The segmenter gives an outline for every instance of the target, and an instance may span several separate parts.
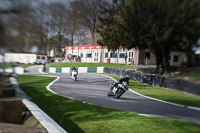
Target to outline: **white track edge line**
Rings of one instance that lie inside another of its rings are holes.
[[[54,83],[60,79],[60,77],[58,76],[48,76],[44,75],[44,76],[49,77],[56,77],[56,79],[54,80],[46,86],[46,89],[51,92],[58,95],[59,94],[50,89],[50,86],[54,84]]]
[[[198,111],[200,111],[200,108],[199,107],[187,106],[179,104],[169,102],[165,101],[150,97],[143,95],[129,88],[130,91],[136,94],[149,99],[157,101],[164,103],[173,105],[186,108]],[[113,78],[107,75],[102,74],[105,76],[110,78],[116,82],[118,81]]]

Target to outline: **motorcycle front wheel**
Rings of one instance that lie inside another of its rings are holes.
[[[77,76],[75,74],[74,79],[76,82],[77,80]]]
[[[115,95],[115,99],[116,98],[122,97],[121,96],[124,92],[124,90],[122,89],[118,89]]]

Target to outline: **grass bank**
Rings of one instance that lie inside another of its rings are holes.
[[[11,64],[9,63],[0,63],[0,67],[1,69],[6,68],[12,67],[11,66]]]
[[[52,118],[67,131],[70,133],[123,133],[121,132],[128,133],[146,133],[144,132],[153,133],[195,133],[200,132],[200,126],[192,123],[178,121],[169,119],[153,117],[149,117],[141,116],[135,113],[128,112],[111,109],[101,107],[82,103],[82,102],[62,97],[49,92],[45,88],[50,82],[54,80],[54,78],[46,77],[40,77],[24,75],[20,75],[22,76],[18,76],[18,80],[22,89],[31,97],[36,104]]]
[[[200,83],[200,71],[196,71],[194,72],[186,72],[179,75],[178,74],[178,78],[183,78],[192,80],[197,81],[199,81]]]
[[[18,66],[23,66],[23,68],[32,67],[30,66],[35,66],[35,64],[23,64]]]
[[[8,68],[13,67],[13,64],[11,63],[4,63],[6,64],[0,63],[0,68]],[[34,64],[16,64],[14,65],[21,66],[24,68],[31,67],[29,66],[34,66]]]
[[[81,67],[114,67],[121,68],[132,69],[132,66],[127,64],[123,64],[109,63],[75,63],[71,62],[73,63],[53,63],[46,66],[49,67],[74,67],[72,66]]]
[[[188,94],[174,90],[168,89],[163,88],[154,86],[147,85],[131,80],[130,79],[130,83],[129,88],[130,88],[135,91],[144,95],[158,99],[159,99],[170,102],[184,105],[189,106],[193,106],[200,107],[200,96],[197,96]],[[121,79],[120,78],[115,76],[109,75],[110,76],[117,80]]]

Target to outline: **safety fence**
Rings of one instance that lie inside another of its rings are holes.
[[[80,73],[103,73],[104,67],[76,67],[76,68],[79,74]],[[60,68],[54,67],[46,67],[42,70],[45,72],[50,73],[70,73],[70,70],[73,68],[71,67],[64,67]]]

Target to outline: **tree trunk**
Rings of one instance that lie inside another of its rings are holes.
[[[71,36],[71,46],[73,46],[73,41],[74,31],[72,31]]]
[[[166,44],[163,51],[164,51],[163,54],[163,63],[164,71],[168,73],[170,72],[170,67],[169,60],[170,46]]]
[[[189,47],[188,47],[186,52],[187,56],[187,65],[188,67],[192,67],[192,59],[191,61],[192,57],[192,53],[191,49],[193,48]]]
[[[95,31],[93,30],[91,30],[92,42],[93,44],[92,45],[96,43],[95,40]]]
[[[162,62],[163,63],[162,61],[163,59],[163,54],[162,49],[158,48],[160,49],[158,49],[154,52],[156,57],[157,73],[158,71],[159,73],[160,69],[164,69],[162,68],[163,66]]]
[[[60,56],[61,50],[62,40],[62,36],[60,32],[58,32],[58,40],[59,40],[58,44],[59,42],[58,47],[58,56]]]

